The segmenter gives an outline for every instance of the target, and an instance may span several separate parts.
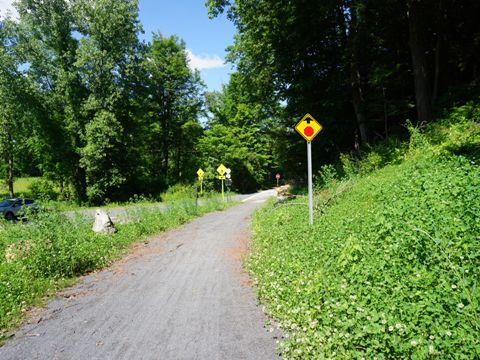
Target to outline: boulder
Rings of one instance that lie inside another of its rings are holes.
[[[93,225],[92,230],[97,233],[106,234],[112,234],[116,232],[117,230],[114,225],[108,213],[100,209],[97,209],[96,212],[95,217],[95,221]]]
[[[280,186],[275,188],[275,189],[277,196],[278,197],[287,196],[287,198],[290,194],[291,189],[291,185],[287,184],[287,185]]]

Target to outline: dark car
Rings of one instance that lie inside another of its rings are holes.
[[[11,221],[16,219],[19,215],[24,215],[26,208],[33,210],[37,210],[36,204],[35,204],[33,199],[28,199],[15,198],[11,199],[6,199],[0,202],[0,211],[6,219]]]

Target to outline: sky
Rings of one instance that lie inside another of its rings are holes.
[[[199,70],[202,78],[206,84],[209,91],[220,90],[222,85],[227,83],[232,69],[231,64],[225,64],[226,48],[233,43],[233,37],[235,33],[235,26],[223,15],[212,20],[208,19],[207,9],[204,4],[205,0],[139,0],[139,17],[145,32],[141,37],[144,41],[150,41],[152,32],[159,32],[165,36],[176,35],[185,41],[190,62],[190,66]],[[7,10],[11,9],[12,0],[0,0],[0,14],[4,14]]]
[[[176,35],[185,41],[190,59],[190,66],[196,68],[201,72],[201,76],[210,91],[221,89],[221,85],[227,83],[232,69],[230,64],[225,64],[226,47],[233,44],[233,37],[235,33],[235,26],[223,15],[212,20],[208,19],[207,9],[204,4],[205,0],[139,0],[140,9],[139,16],[145,32],[144,38],[150,41],[152,32],[161,32],[164,36]]]

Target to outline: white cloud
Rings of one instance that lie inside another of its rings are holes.
[[[221,68],[225,66],[224,60],[217,55],[209,56],[211,55],[196,55],[189,49],[186,50],[190,68],[200,70],[217,68]]]
[[[13,17],[16,17],[17,16],[17,12],[16,11],[13,7],[12,2],[13,4],[13,0],[0,0],[0,18],[1,18],[10,13]]]

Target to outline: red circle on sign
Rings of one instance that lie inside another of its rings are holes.
[[[313,135],[314,133],[314,129],[312,127],[308,126],[304,128],[304,134],[309,137]]]
[[[280,175],[278,172],[276,175],[277,180],[278,179],[280,179]]]

